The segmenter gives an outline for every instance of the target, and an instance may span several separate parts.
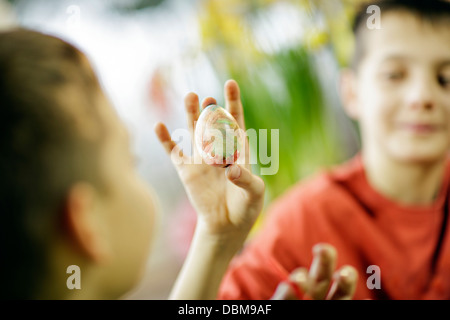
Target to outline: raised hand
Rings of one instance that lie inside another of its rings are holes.
[[[192,157],[183,154],[181,149],[171,138],[168,130],[164,124],[158,123],[154,129],[166,152],[170,155],[191,202],[197,212],[199,222],[210,234],[227,236],[232,234],[235,236],[239,235],[246,237],[255,220],[262,209],[264,192],[264,184],[261,178],[250,172],[248,139],[245,139],[244,165],[234,164],[226,169],[213,167],[202,162],[199,153],[195,147]],[[225,95],[226,103],[225,107],[236,120],[243,131],[245,131],[243,111],[238,84],[232,80],[228,80],[225,85]],[[185,105],[188,122],[188,127],[194,146],[194,128],[200,113],[198,96],[194,93],[189,93],[185,99]],[[202,108],[218,102],[212,98],[206,98],[202,104]],[[242,241],[241,236],[235,240]]]
[[[171,299],[212,299],[216,298],[219,285],[231,259],[243,244],[248,234],[263,206],[264,191],[265,187],[261,178],[252,174],[250,169],[248,141],[245,137],[243,164],[233,164],[226,169],[211,166],[203,162],[195,147],[192,156],[185,155],[180,148],[172,139],[166,126],[159,122],[155,127],[155,132],[166,151],[170,156],[190,200],[198,215],[197,224],[193,240],[188,255],[170,296]],[[225,85],[225,107],[238,123],[241,129],[245,131],[243,111],[238,84],[232,80],[228,80]],[[185,105],[189,129],[193,146],[195,125],[200,113],[199,97],[194,93],[189,93],[185,98]],[[214,98],[206,98],[202,103],[202,109],[211,104],[218,104]]]

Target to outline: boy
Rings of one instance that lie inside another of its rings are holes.
[[[347,113],[360,124],[363,149],[354,159],[308,182],[295,186],[273,205],[263,230],[233,263],[223,281],[219,297],[223,299],[265,299],[271,295],[279,280],[277,269],[272,266],[274,261],[288,271],[309,265],[312,257],[310,248],[317,242],[326,242],[334,246],[338,253],[337,265],[348,264],[356,267],[359,277],[354,299],[450,299],[450,265],[449,194],[450,163],[447,157],[450,144],[450,3],[443,1],[384,0],[372,3],[381,9],[381,29],[368,29],[366,22],[370,16],[365,5],[355,20],[356,49],[352,69],[342,74],[342,97]]]
[[[36,32],[19,29],[0,33],[0,119],[1,123],[0,164],[0,246],[2,285],[0,297],[4,299],[107,299],[120,298],[135,285],[143,271],[150,245],[155,209],[149,187],[137,176],[129,147],[129,136],[107,99],[86,57],[78,50],[62,40]],[[227,171],[204,164],[193,166],[178,164],[177,168],[198,214],[198,223],[189,257],[171,297],[179,299],[211,299],[216,297],[218,286],[230,260],[242,244],[261,209],[263,201],[264,185],[260,178],[252,174],[245,166],[233,165]],[[236,82],[230,81],[225,88],[228,109],[243,125],[243,116]],[[165,148],[170,152],[178,148],[170,138],[164,125],[158,124],[156,131]],[[331,299],[351,294],[353,282],[343,282],[337,279]],[[316,259],[316,270],[328,265],[333,253],[329,246],[321,246],[323,258]],[[198,97],[191,93],[186,99],[187,108],[199,110]],[[73,289],[69,280],[72,270],[78,270],[80,282]],[[203,182],[213,178],[216,182],[215,189]]]

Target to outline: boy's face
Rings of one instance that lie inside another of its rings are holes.
[[[364,30],[365,44],[365,55],[359,66],[353,86],[354,90],[353,100],[350,104],[351,112],[360,123],[363,145],[363,152],[380,153],[398,161],[419,163],[432,162],[445,156],[450,145],[450,24],[433,26],[423,22],[409,13],[399,12],[390,12],[382,16],[382,28],[378,30]]]
[[[132,288],[141,277],[148,257],[155,216],[155,204],[150,188],[137,174],[133,157],[130,150],[130,143],[128,133],[125,127],[114,112],[112,107],[105,101],[102,107],[102,117],[109,127],[109,135],[107,139],[101,161],[102,173],[108,188],[107,194],[102,204],[105,208],[105,220],[107,224],[105,228],[107,235],[108,245],[112,252],[111,259],[105,274],[105,286],[110,293],[116,291],[117,295],[122,295]]]

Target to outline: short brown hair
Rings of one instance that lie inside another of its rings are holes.
[[[39,279],[46,271],[46,259],[49,237],[63,222],[59,213],[68,188],[75,182],[81,180],[99,184],[99,144],[103,135],[102,124],[96,103],[101,92],[99,82],[85,56],[73,46],[59,38],[24,29],[17,29],[0,33],[0,217],[0,272],[3,276],[1,298],[32,298],[39,284]]]
[[[425,22],[434,23],[448,23],[450,26],[450,2],[443,0],[379,0],[375,1],[365,2],[358,10],[353,22],[353,31],[355,38],[355,48],[351,64],[352,68],[356,70],[360,62],[363,58],[365,54],[364,32],[363,31],[367,20],[371,14],[367,12],[367,7],[374,5],[378,7],[382,15],[388,12],[398,11],[410,13]]]

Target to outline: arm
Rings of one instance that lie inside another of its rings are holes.
[[[226,239],[222,240],[216,238],[197,228],[187,257],[180,273],[170,295],[169,299],[198,299],[207,300],[216,298],[219,286],[230,261],[236,252],[237,244],[230,244]]]

